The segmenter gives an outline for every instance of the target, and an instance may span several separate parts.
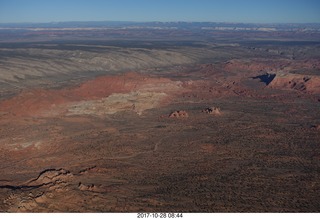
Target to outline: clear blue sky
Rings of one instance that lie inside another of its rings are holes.
[[[320,0],[0,0],[0,23],[23,22],[47,22],[70,21],[201,21],[224,22],[284,23],[286,22],[299,23],[304,23],[311,22],[320,23]]]

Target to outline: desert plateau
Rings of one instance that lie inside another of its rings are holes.
[[[92,23],[63,23],[45,26],[1,26],[0,34],[0,212],[253,212],[320,212],[320,26],[316,25],[303,29],[298,26],[270,26],[205,23],[161,23],[108,25],[99,23],[92,28]]]

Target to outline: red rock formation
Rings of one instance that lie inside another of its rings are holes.
[[[58,90],[54,90],[36,89],[27,91],[23,91],[18,95],[10,99],[0,102],[0,112],[7,112],[15,116],[48,116],[61,114],[66,110],[64,106],[69,103],[87,100],[93,100],[103,98],[115,93],[125,93],[141,89],[146,90],[164,91],[167,92],[176,91],[178,88],[175,82],[165,78],[155,78],[135,73],[129,73],[119,76],[102,76],[86,82],[77,87],[71,88],[66,88]]]
[[[172,112],[169,116],[169,118],[185,118],[189,117],[188,113],[185,111],[180,110]]]
[[[201,111],[208,114],[217,115],[221,115],[221,111],[220,108],[214,107],[211,107],[207,108]]]
[[[290,90],[288,89],[290,89],[307,92],[312,93],[320,93],[320,77],[318,76],[310,76],[295,74],[280,74],[275,77],[275,78],[270,84],[269,86],[273,88]]]

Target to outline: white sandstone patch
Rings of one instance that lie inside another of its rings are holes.
[[[79,115],[84,114],[102,116],[119,112],[124,111],[133,111],[140,115],[144,112],[143,111],[157,107],[160,102],[168,95],[161,92],[144,92],[135,91],[137,92],[123,93],[116,93],[111,95],[106,98],[103,98],[98,100],[82,101],[71,105],[68,109],[67,115]]]

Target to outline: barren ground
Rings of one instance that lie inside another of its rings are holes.
[[[253,47],[237,45],[186,46],[158,49],[76,45],[71,48],[66,45],[39,45],[35,48],[1,47],[0,65],[0,211],[5,212],[174,212],[319,212],[320,208],[320,115],[320,79],[319,44],[295,47],[282,46],[283,52],[271,50],[271,46],[264,45]],[[219,108],[219,113],[208,113],[207,108]],[[175,117],[169,115],[177,110]],[[293,60],[291,52],[297,54]]]

